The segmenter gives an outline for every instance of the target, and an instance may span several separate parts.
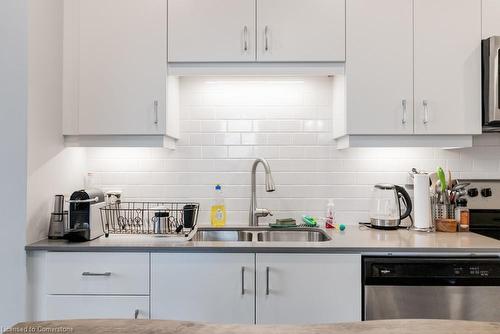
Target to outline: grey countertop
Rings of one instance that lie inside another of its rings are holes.
[[[72,243],[60,240],[56,241],[46,239],[25,246],[26,251],[106,252],[252,252],[257,253],[266,252],[327,253],[361,253],[365,254],[378,253],[465,253],[469,254],[480,253],[487,253],[500,254],[500,241],[473,233],[446,233],[440,232],[432,233],[409,231],[404,229],[389,231],[377,230],[354,226],[347,226],[346,231],[324,230],[332,238],[330,241],[318,242],[234,242],[218,241],[214,242],[204,241],[188,241],[182,242],[170,241],[166,238],[144,235],[112,235],[108,238],[102,237],[92,241],[80,243]]]

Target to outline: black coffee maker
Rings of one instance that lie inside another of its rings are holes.
[[[80,242],[93,240],[103,235],[104,234],[101,220],[100,209],[105,206],[104,194],[102,190],[96,189],[89,189],[85,190],[80,190],[73,192],[68,202],[69,204],[69,214],[68,225],[65,232],[64,238],[70,241]]]

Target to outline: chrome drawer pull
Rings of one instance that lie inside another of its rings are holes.
[[[107,277],[111,276],[111,272],[98,273],[88,272],[84,272],[83,271],[82,276],[94,276]]]
[[[155,100],[154,103],[155,120],[154,123],[156,125],[158,125],[159,122],[158,117],[158,104],[159,104],[157,100]]]
[[[403,109],[402,121],[401,121],[404,126],[407,122],[407,103],[406,99],[403,99],[402,102],[402,111]]]
[[[269,295],[270,293],[270,277],[269,279],[270,273],[270,268],[268,265],[266,268],[266,295]]]
[[[246,25],[244,27],[244,50],[245,52],[248,51],[248,29]]]
[[[428,102],[427,100],[423,100],[422,104],[423,106],[423,111],[424,115],[423,120],[423,124],[427,125],[429,122],[429,115],[428,106]]]
[[[269,28],[266,24],[264,31],[265,39],[265,44],[264,49],[265,51],[269,51]]]
[[[245,268],[243,265],[241,268],[241,295],[244,295],[245,293],[245,281],[244,283],[245,275]]]

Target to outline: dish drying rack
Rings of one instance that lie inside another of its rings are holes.
[[[100,209],[101,220],[104,233],[107,238],[110,234],[155,235],[165,237],[177,238],[179,240],[190,240],[196,231],[199,209],[199,203],[189,202],[125,202],[117,201],[114,203],[108,204]]]

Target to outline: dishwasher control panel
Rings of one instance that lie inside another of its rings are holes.
[[[385,257],[379,258],[365,257],[363,261],[363,274],[365,284],[372,284],[377,285],[381,284],[412,285],[428,284],[445,285],[471,285],[478,284],[495,285],[500,283],[500,258],[430,258],[408,257]]]

